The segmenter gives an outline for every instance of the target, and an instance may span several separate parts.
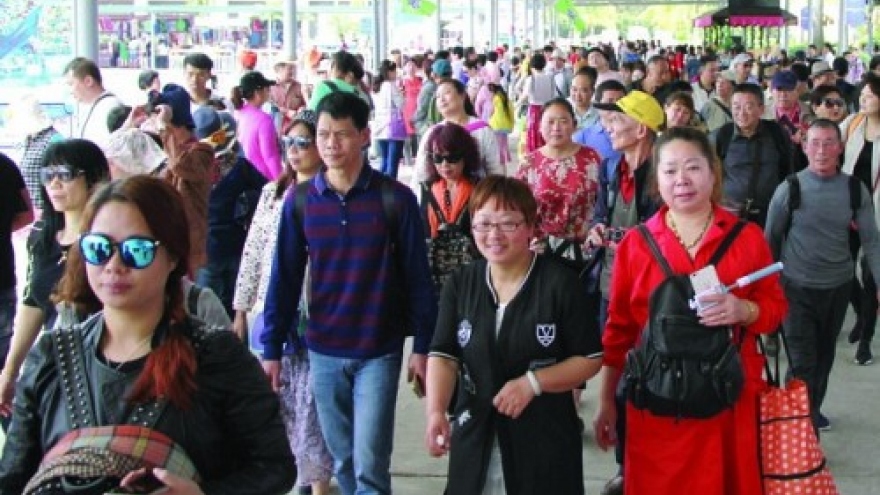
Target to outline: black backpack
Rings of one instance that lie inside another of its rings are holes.
[[[638,230],[648,244],[654,257],[663,269],[666,279],[654,289],[649,302],[649,319],[638,345],[627,353],[624,373],[628,399],[636,409],[647,410],[658,416],[682,418],[706,418],[711,417],[732,406],[741,394],[744,378],[738,345],[733,342],[734,328],[707,327],[701,324],[695,310],[691,309],[689,302],[695,295],[688,275],[674,273],[644,225],[639,225]],[[745,221],[739,221],[723,241],[708,263],[716,265],[745,225]]]
[[[427,238],[428,256],[432,279],[435,287],[435,292],[439,296],[446,281],[457,269],[468,264],[480,256],[469,233],[469,217],[465,211],[460,214],[457,219],[450,220],[446,218],[427,182],[421,182],[421,194],[430,209],[437,217],[440,224],[436,238]],[[424,224],[428,225],[427,218]]]

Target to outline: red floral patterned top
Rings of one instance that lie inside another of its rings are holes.
[[[540,149],[526,155],[521,160],[516,176],[528,183],[538,201],[538,223],[536,235],[542,238],[550,236],[577,241],[581,243],[585,242],[592,217],[599,187],[598,175],[601,161],[596,151],[588,147],[583,147],[571,157],[559,159],[551,158],[543,154]]]

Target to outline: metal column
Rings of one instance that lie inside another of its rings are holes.
[[[467,8],[466,12],[467,20],[467,36],[465,36],[465,46],[475,46],[476,42],[476,36],[474,19],[475,17],[475,13],[474,4],[475,0],[468,0]]]
[[[294,59],[299,51],[297,44],[298,32],[298,21],[296,0],[285,0],[283,6],[283,15],[282,19],[283,33],[283,38],[282,53],[285,59]]]
[[[373,0],[374,14],[374,35],[373,66],[377,68],[388,52],[387,48],[388,44],[388,17],[387,0]]]
[[[74,55],[88,58],[98,63],[99,49],[98,26],[98,0],[74,0],[74,27],[75,25]],[[155,54],[155,43],[152,50]]]
[[[442,10],[443,0],[436,0],[436,44],[435,51],[442,50],[443,48],[442,16]]]
[[[489,37],[490,47],[493,49],[498,46],[498,0],[490,0],[489,18],[490,22],[490,33]]]

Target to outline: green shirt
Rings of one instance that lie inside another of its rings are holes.
[[[310,100],[307,107],[311,110],[316,111],[318,105],[323,99],[326,96],[334,91],[327,83],[329,81],[323,81],[317,84],[314,89]],[[337,90],[358,94],[356,88],[347,82],[341,79],[332,79],[332,83],[336,85]]]

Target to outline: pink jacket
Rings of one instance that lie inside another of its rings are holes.
[[[246,158],[270,181],[275,180],[283,172],[280,146],[272,117],[261,109],[246,103],[237,113],[238,121],[237,137],[242,147]]]

